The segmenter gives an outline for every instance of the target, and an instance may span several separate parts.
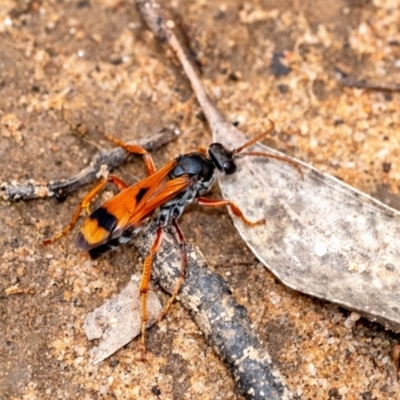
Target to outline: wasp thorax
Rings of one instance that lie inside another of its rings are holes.
[[[227,149],[220,143],[212,143],[208,149],[208,153],[212,161],[218,170],[222,173],[229,175],[236,173],[237,168],[236,164],[234,160],[234,152]]]

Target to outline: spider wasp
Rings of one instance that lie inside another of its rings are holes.
[[[276,159],[291,164],[302,175],[300,167],[293,161],[284,157],[267,153],[252,151],[242,151],[259,141],[275,129],[271,120],[271,128],[232,151],[218,143],[212,143],[207,150],[202,148],[190,153],[180,155],[157,170],[149,153],[140,146],[126,144],[111,136],[106,134],[107,138],[130,153],[142,155],[149,177],[129,186],[113,174],[105,178],[84,197],[78,206],[69,224],[61,233],[42,242],[46,245],[52,243],[68,233],[75,225],[82,209],[89,213],[90,202],[110,181],[121,191],[90,214],[82,225],[75,244],[79,250],[88,251],[91,257],[95,258],[129,240],[131,236],[139,234],[150,218],[155,218],[157,228],[154,242],[144,262],[140,287],[141,303],[141,354],[143,360],[145,353],[145,331],[148,318],[146,306],[151,274],[152,261],[160,247],[164,229],[169,228],[180,247],[181,257],[181,273],[170,298],[159,316],[157,322],[162,319],[177,296],[187,274],[188,262],[185,238],[177,222],[187,205],[193,202],[209,207],[229,206],[236,217],[240,218],[245,224],[252,226],[263,224],[264,220],[253,222],[248,220],[237,206],[229,200],[212,200],[202,196],[209,191],[214,181],[216,169],[221,174],[231,175],[237,171],[236,160],[248,156],[256,156]]]

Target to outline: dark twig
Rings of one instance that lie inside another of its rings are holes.
[[[27,200],[50,197],[54,196],[60,199],[64,198],[86,184],[90,183],[97,179],[99,173],[108,172],[116,168],[126,160],[127,152],[121,148],[114,148],[110,150],[102,150],[97,153],[88,167],[79,172],[78,174],[70,178],[61,181],[51,182],[41,184],[36,182],[30,181],[26,183],[20,183],[14,184],[2,183],[0,189],[0,196],[10,201],[23,200]],[[176,139],[179,132],[178,128],[174,127],[172,128],[164,128],[152,136],[142,139],[137,142],[127,142],[140,145],[149,151],[156,149]]]
[[[358,80],[353,78],[349,76],[338,68],[336,68],[337,78],[341,84],[348,87],[364,89],[370,90],[390,92],[396,92],[400,91],[400,84],[392,83],[379,82],[369,81],[365,79]]]
[[[245,398],[255,400],[263,400],[290,399],[290,393],[283,383],[283,379],[276,367],[274,367],[268,354],[259,343],[253,328],[246,309],[234,300],[228,285],[219,274],[213,273],[208,269],[203,255],[193,246],[188,245],[188,275],[179,294],[179,300],[183,306],[191,312],[195,321],[215,351],[229,368],[233,376],[238,390]],[[181,253],[170,234],[165,234],[161,248],[153,262],[152,276],[160,285],[163,289],[170,293],[174,290],[175,284],[180,275],[180,267]],[[155,224],[143,234],[134,239],[134,244],[141,256],[146,256],[154,240]]]
[[[244,308],[237,304],[232,298],[225,282],[220,276],[211,273],[203,268],[205,263],[202,257],[192,249],[190,249],[189,275],[185,282],[180,299],[183,305],[195,314],[195,320],[206,336],[216,352],[230,369],[236,383],[239,392],[248,399],[281,399],[290,398],[290,394],[277,370],[273,365],[270,358],[257,339],[251,328],[251,323]],[[218,131],[228,135],[231,129],[237,129],[229,124],[207,96],[197,75],[189,60],[172,30],[167,27],[166,22],[160,12],[160,6],[151,0],[135,0],[138,8],[143,18],[159,40],[170,47],[181,64],[184,71],[191,84],[194,91],[213,132]],[[169,282],[172,277],[178,278],[179,268],[171,276],[171,267],[177,263],[175,246],[171,244],[169,249],[161,252],[154,265],[154,276],[160,279],[160,284],[170,291],[172,287]],[[146,246],[149,242],[140,238],[136,243],[140,252],[146,253]]]

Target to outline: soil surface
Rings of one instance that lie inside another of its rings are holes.
[[[168,12],[201,72],[204,85],[228,119],[253,136],[266,128],[271,117],[279,133],[266,143],[307,162],[399,209],[400,155],[399,113],[400,95],[397,91],[368,90],[344,87],[340,82],[338,70],[355,80],[391,85],[400,83],[400,2],[395,0],[357,0],[321,1],[269,0],[183,1],[168,2]],[[210,133],[189,86],[173,58],[169,58],[140,19],[132,0],[1,0],[0,5],[0,182],[49,181],[70,177],[85,167],[99,149],[113,146],[99,133],[98,127],[125,141],[143,138],[175,123],[183,130],[180,139],[152,153],[156,166],[161,166],[177,155],[211,143]],[[86,314],[120,291],[128,282],[133,271],[140,270],[143,263],[129,244],[94,261],[75,250],[74,233],[46,248],[41,241],[63,229],[88,187],[60,202],[48,199],[12,203],[0,200],[0,399],[240,399],[228,370],[215,355],[188,314],[177,301],[163,322],[149,330],[147,362],[139,362],[140,342],[136,340],[99,365],[93,366],[92,344],[85,337],[82,327]],[[400,336],[364,319],[357,319],[348,311],[287,289],[260,265],[238,236],[226,210],[207,210],[191,205],[180,221],[187,240],[202,249],[211,267],[228,281],[237,300],[247,308],[258,334],[298,399],[400,399],[400,380],[392,356],[393,346],[400,341]],[[116,173],[129,184],[146,175],[140,158],[120,168]],[[99,198],[100,203],[114,194],[111,186]],[[16,285],[20,293],[7,295],[5,290]],[[217,187],[210,195],[218,198]],[[168,297],[160,291],[163,302]]]

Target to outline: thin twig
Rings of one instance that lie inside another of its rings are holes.
[[[84,169],[74,176],[67,179],[54,182],[38,183],[31,180],[25,183],[1,183],[0,190],[0,196],[6,200],[10,201],[23,200],[28,200],[40,198],[55,197],[59,199],[63,199],[81,187],[97,179],[99,173],[108,172],[118,167],[126,159],[127,153],[123,148],[114,148],[110,150],[102,150],[97,153],[88,167]],[[128,144],[138,144],[149,151],[156,149],[176,139],[179,131],[176,126],[171,128],[164,128],[152,136],[142,139],[136,142],[128,142]]]
[[[369,81],[365,79],[355,79],[349,76],[338,68],[336,68],[337,78],[342,85],[349,87],[363,89],[379,91],[392,92],[396,92],[400,91],[400,84],[394,83],[390,83]]]
[[[262,347],[252,329],[252,325],[244,308],[236,303],[231,296],[226,283],[220,276],[203,269],[205,263],[203,258],[191,248],[190,253],[189,275],[186,280],[180,295],[180,300],[185,307],[195,313],[195,319],[198,325],[208,339],[214,350],[230,369],[233,376],[239,392],[248,399],[283,399],[292,397],[277,369],[273,364],[265,349]],[[229,123],[225,119],[208,97],[194,69],[174,33],[168,27],[165,20],[161,14],[160,6],[151,0],[135,0],[138,8],[143,18],[159,40],[170,47],[181,64],[184,71],[191,84],[193,89],[213,132],[217,131],[229,136],[230,129],[236,129]],[[166,290],[171,291],[168,276],[171,272],[171,266],[176,265],[176,254],[174,259],[167,257],[164,249],[155,262],[153,275],[159,278],[162,286],[167,285]],[[136,242],[139,252],[147,253],[141,247],[150,241]],[[179,275],[179,268],[171,275],[176,279]],[[176,252],[175,246],[171,245],[170,253]]]

